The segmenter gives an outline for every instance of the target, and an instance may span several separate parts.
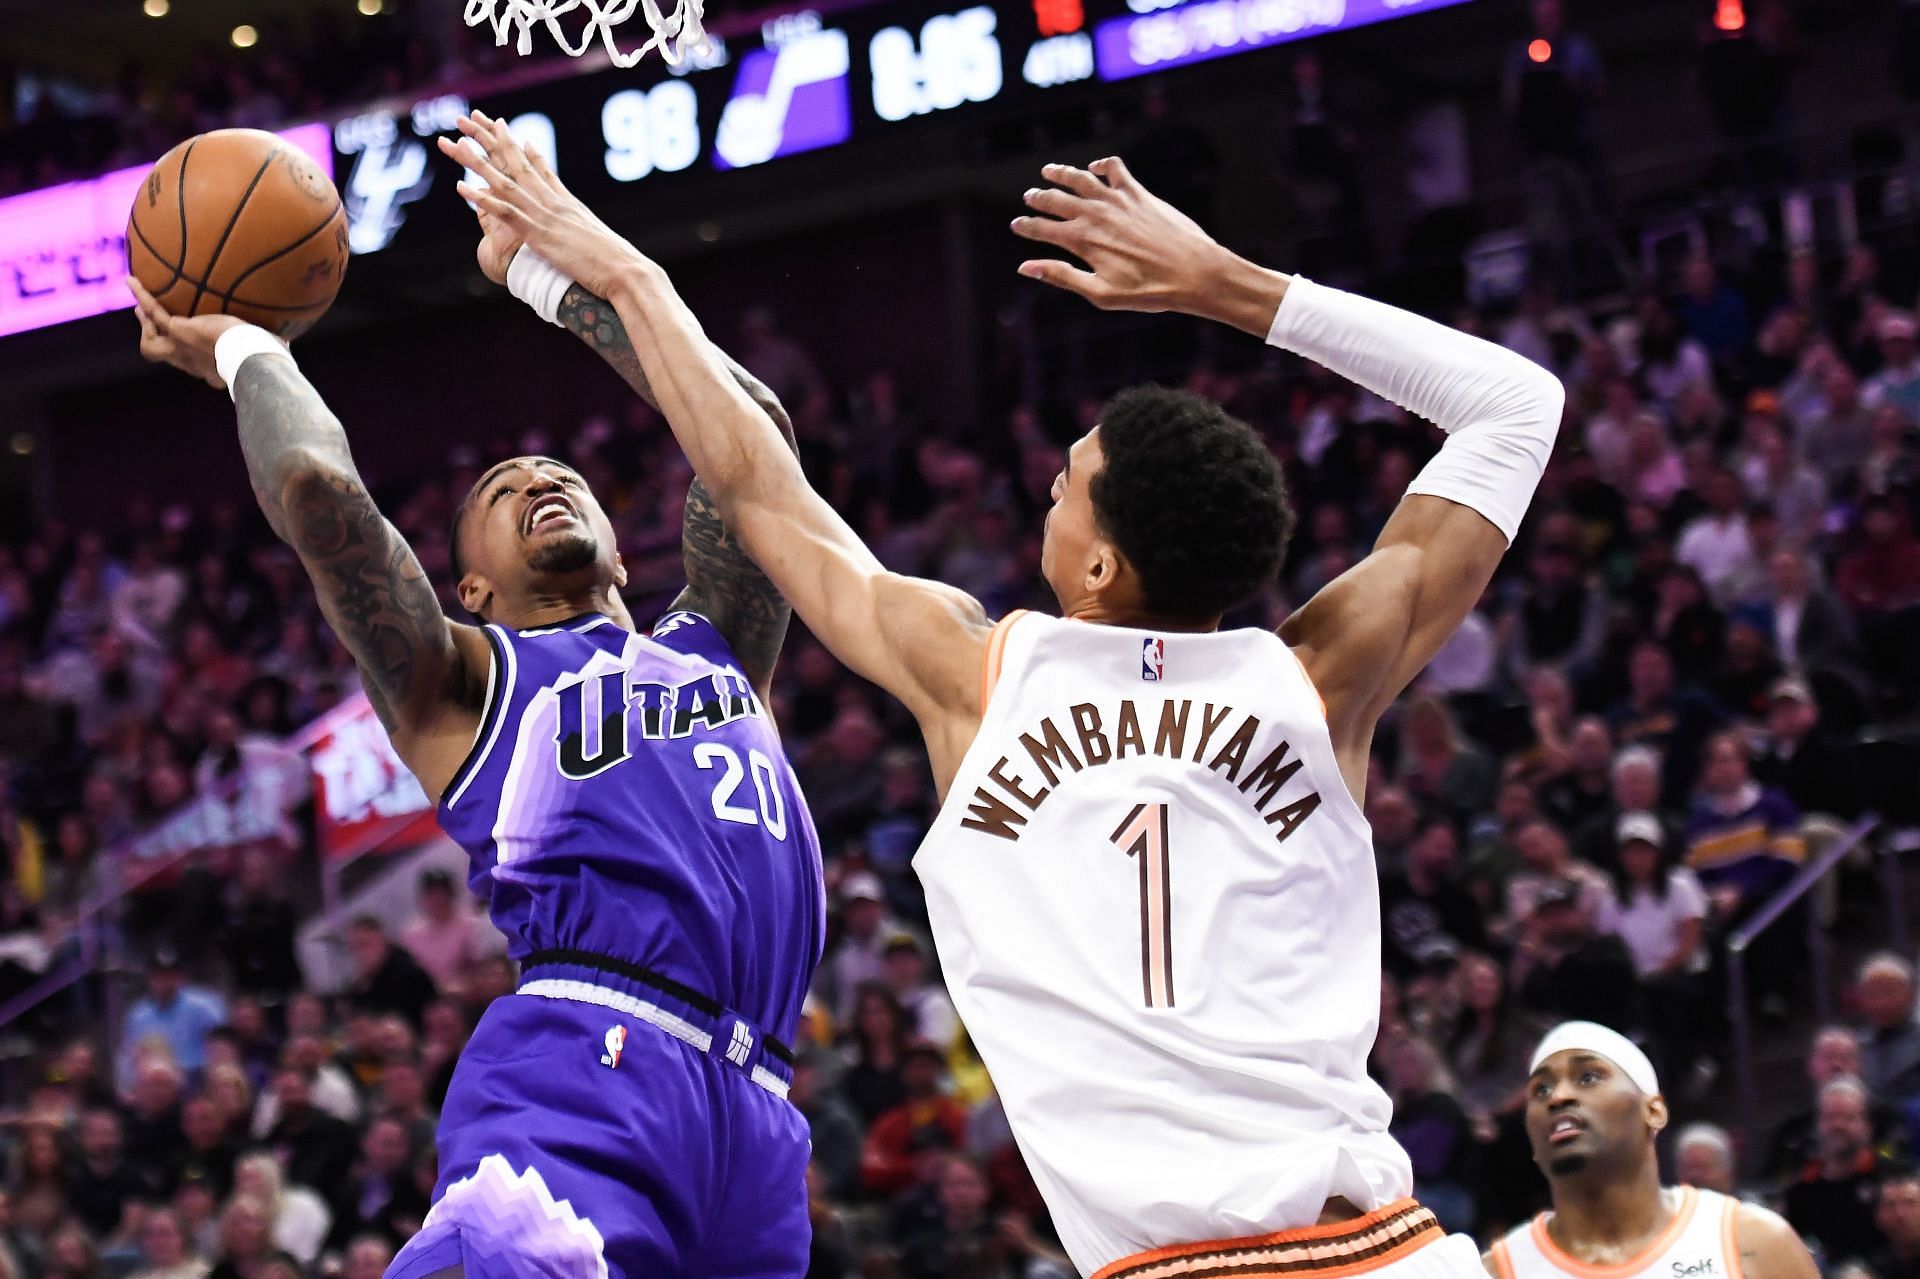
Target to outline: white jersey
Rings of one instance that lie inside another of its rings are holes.
[[[1614,1265],[1595,1266],[1570,1257],[1553,1242],[1546,1227],[1551,1215],[1545,1212],[1495,1243],[1490,1254],[1501,1279],[1740,1279],[1741,1271],[1735,1231],[1739,1200],[1711,1191],[1685,1187],[1678,1189],[1680,1203],[1668,1227],[1634,1258]]]
[[[1311,1226],[1332,1196],[1372,1211],[1412,1192],[1409,1159],[1387,1132],[1391,1104],[1365,1070],[1379,1019],[1381,926],[1369,827],[1337,767],[1321,701],[1294,653],[1271,632],[1156,633],[1016,613],[997,627],[988,649],[984,722],[916,859],[947,984],[1004,1103],[1010,1125],[1074,1263],[1085,1272],[1148,1249]]]

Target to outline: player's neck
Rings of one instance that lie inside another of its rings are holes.
[[[1089,599],[1065,610],[1064,615],[1067,619],[1101,625],[1174,633],[1208,633],[1219,629],[1220,619],[1216,618],[1203,622],[1184,621],[1155,616],[1140,610],[1110,607],[1099,599]]]
[[[1623,1179],[1598,1176],[1565,1179],[1553,1187],[1554,1212],[1546,1227],[1553,1242],[1575,1260],[1598,1265],[1618,1264],[1632,1258],[1669,1225],[1681,1201],[1680,1191],[1664,1191],[1659,1182],[1657,1165],[1650,1158],[1632,1175]]]
[[[636,629],[627,608],[616,590],[610,587],[603,592],[534,597],[518,603],[513,609],[496,609],[490,619],[512,630],[530,630],[559,624],[590,614],[603,614],[628,630]]]

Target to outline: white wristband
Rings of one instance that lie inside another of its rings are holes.
[[[507,269],[507,286],[513,295],[524,302],[549,323],[559,324],[558,308],[567,291],[575,282],[531,249],[524,246],[517,250]]]
[[[235,380],[244,362],[255,355],[277,355],[293,361],[289,348],[262,328],[251,324],[241,324],[228,329],[215,341],[214,356],[217,373],[233,397]]]

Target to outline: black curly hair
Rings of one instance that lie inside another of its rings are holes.
[[[1245,602],[1275,580],[1295,523],[1279,462],[1254,430],[1208,399],[1164,387],[1144,386],[1123,391],[1104,404],[1099,419],[1104,468],[1091,480],[1090,493],[1098,525],[1140,577],[1146,608],[1155,617],[1188,622],[1209,622]]]

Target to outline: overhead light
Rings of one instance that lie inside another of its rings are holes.
[[[1552,45],[1546,39],[1535,39],[1528,45],[1528,57],[1537,64],[1543,64],[1551,60],[1553,53]]]
[[[257,43],[258,33],[252,25],[242,24],[233,29],[230,36],[231,42],[235,47],[244,49],[253,47]]]
[[[30,455],[34,451],[35,445],[34,437],[25,431],[14,434],[10,442],[11,449],[14,454],[22,456]]]
[[[144,0],[142,8],[145,15],[151,18],[161,18],[166,16],[170,10],[169,0]]]
[[[357,0],[357,8],[359,13],[365,16],[374,16],[379,14],[383,11],[384,5],[383,0]]]

